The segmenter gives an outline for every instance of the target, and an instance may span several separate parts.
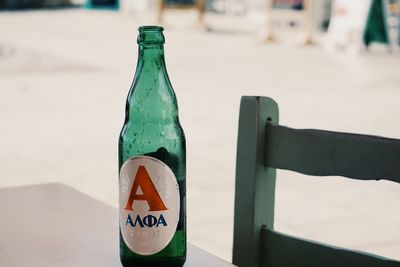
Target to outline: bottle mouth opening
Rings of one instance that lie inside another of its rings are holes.
[[[163,44],[165,43],[165,39],[163,34],[164,28],[160,26],[143,26],[139,27],[139,33],[138,38],[137,40],[138,44],[145,45],[158,45]]]
[[[148,26],[143,26],[139,27],[139,32],[163,32],[164,30],[164,28],[160,26],[150,25]]]

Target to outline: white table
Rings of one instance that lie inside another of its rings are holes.
[[[42,267],[53,266],[60,267],[121,266],[119,261],[118,224],[118,214],[117,210],[105,204],[63,184],[45,184],[39,185],[0,189],[0,266],[11,267]],[[187,260],[185,267],[228,267],[233,265],[194,246],[189,244]]]

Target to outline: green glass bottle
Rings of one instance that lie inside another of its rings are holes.
[[[163,28],[156,26],[145,26],[139,28],[138,42],[139,52],[137,67],[134,79],[127,98],[125,121],[119,139],[119,199],[120,207],[119,211],[120,231],[120,256],[123,266],[147,267],[172,267],[183,266],[186,256],[186,157],[184,133],[178,119],[178,110],[176,97],[167,73],[164,58],[164,41]]]

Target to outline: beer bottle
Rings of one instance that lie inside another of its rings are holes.
[[[148,267],[168,267],[183,266],[186,258],[186,158],[184,133],[179,122],[177,102],[176,97],[166,70],[163,45],[165,40],[162,27],[154,26],[144,26],[139,28],[139,33],[137,41],[139,46],[139,54],[135,76],[127,98],[125,121],[119,139],[119,216],[120,238],[120,258],[123,266]]]

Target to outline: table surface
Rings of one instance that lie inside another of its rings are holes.
[[[0,266],[38,266],[42,267],[51,266],[61,267],[66,266],[80,267],[101,266],[121,266],[119,261],[118,226],[118,210],[69,187],[62,184],[44,184],[39,185],[0,189],[0,212],[1,216],[0,239]],[[228,267],[233,265],[194,246],[189,244],[187,260],[185,267]]]

